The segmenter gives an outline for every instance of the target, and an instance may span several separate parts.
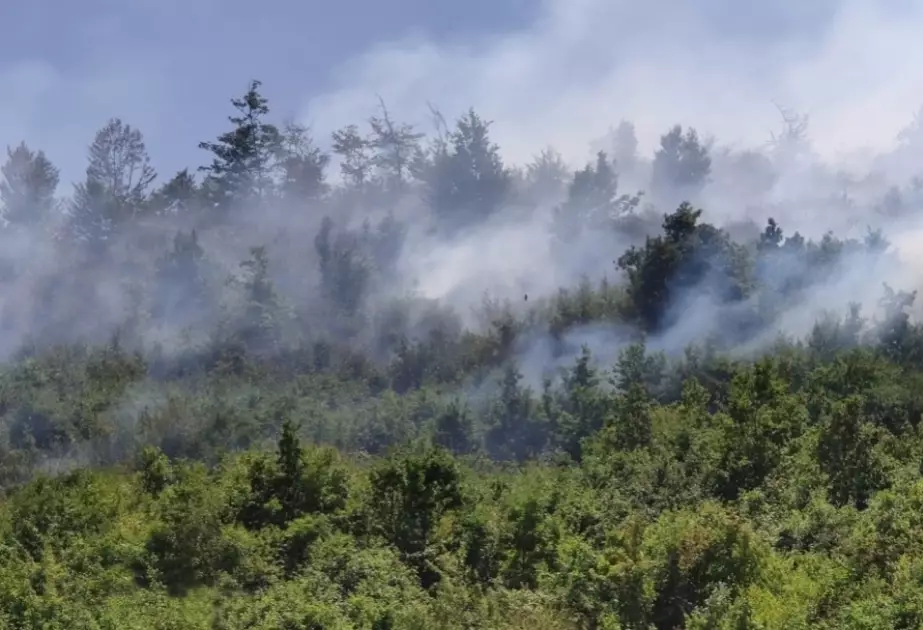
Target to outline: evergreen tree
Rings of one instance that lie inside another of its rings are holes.
[[[260,92],[261,82],[252,80],[245,95],[230,102],[238,113],[228,117],[234,128],[218,137],[217,142],[201,142],[198,146],[214,155],[211,165],[200,167],[207,175],[204,185],[206,197],[215,208],[226,209],[236,202],[247,202],[262,198],[272,192],[273,186],[272,173],[275,160],[279,153],[282,142],[282,135],[276,126],[264,121],[269,111],[268,101]]]
[[[684,202],[671,215],[664,215],[663,235],[648,239],[643,247],[631,247],[617,261],[618,268],[625,272],[628,282],[628,293],[640,324],[647,331],[657,330],[673,324],[682,314],[668,311],[677,295],[694,288],[699,295],[708,295],[719,304],[741,299],[749,290],[751,279],[750,261],[743,247],[733,242],[725,232],[709,224],[699,222],[702,211]],[[672,319],[665,319],[668,313]]]
[[[512,181],[510,172],[504,165],[497,145],[490,140],[489,133],[490,122],[482,119],[472,108],[457,121],[456,127],[448,136],[445,143],[440,143],[433,148],[429,168],[425,175],[428,185],[429,201],[433,209],[442,222],[450,228],[462,227],[485,219],[495,212],[508,194]]]

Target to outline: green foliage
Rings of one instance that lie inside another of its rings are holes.
[[[503,163],[487,122],[471,110],[427,146],[412,126],[393,120],[383,103],[364,133],[350,125],[332,137],[344,182],[327,182],[328,159],[303,127],[268,123],[269,103],[252,81],[226,134],[203,146],[214,158],[201,184],[185,169],[157,190],[140,132],[114,118],[97,135],[60,244],[62,260],[75,267],[73,288],[59,278],[34,280],[36,339],[0,367],[0,627],[45,629],[188,628],[601,630],[915,628],[923,626],[923,328],[911,317],[916,295],[885,285],[878,316],[865,318],[859,304],[819,319],[806,339],[767,343],[765,336],[793,304],[816,299],[816,289],[857,261],[871,268],[888,261],[887,242],[875,231],[862,240],[788,238],[773,218],[749,242],[703,220],[703,212],[686,201],[664,216],[659,233],[638,239],[618,259],[619,278],[565,286],[555,295],[514,305],[486,299],[475,327],[441,302],[382,290],[400,276],[410,201],[422,196],[438,227],[450,232],[483,224],[507,202],[554,210],[561,254],[574,255],[587,234],[607,245],[641,228],[640,197],[619,194],[619,172],[640,173],[634,129],[626,122],[611,136],[616,163],[601,151],[594,163],[571,175],[551,149],[521,174]],[[58,175],[45,156],[22,145],[8,152],[0,194],[12,230],[46,229]],[[708,143],[678,126],[666,133],[652,163],[655,199],[695,195],[707,184],[712,166]],[[125,317],[86,306],[109,291],[113,267],[125,265]],[[679,354],[672,340],[688,329],[713,331]],[[310,231],[268,236],[257,215],[273,226],[307,223]],[[113,317],[86,335],[60,333],[93,317]],[[44,309],[51,296],[67,290],[64,315]],[[297,214],[298,221],[274,223],[279,213]],[[289,299],[292,284],[311,299]],[[216,259],[235,251],[223,273]],[[0,281],[21,271],[5,264]],[[148,253],[147,268],[130,254]]]
[[[224,209],[234,201],[253,201],[270,192],[272,186],[271,173],[273,161],[278,154],[282,143],[282,135],[275,125],[265,122],[264,118],[268,111],[268,101],[259,91],[262,84],[258,81],[251,81],[247,91],[242,97],[231,101],[238,114],[229,117],[229,121],[234,125],[233,129],[219,136],[216,142],[201,142],[199,147],[213,154],[213,163],[200,169],[208,174],[204,185],[207,198],[213,206]]]
[[[511,184],[510,173],[503,163],[498,146],[491,141],[489,135],[490,122],[485,120],[472,109],[457,121],[456,127],[444,138],[437,142],[427,165],[418,167],[427,183],[429,200],[437,214],[449,228],[455,229],[468,226],[493,214],[509,192]]]

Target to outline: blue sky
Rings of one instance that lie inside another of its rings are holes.
[[[427,0],[336,0],[265,0],[256,3],[237,0],[127,0],[31,0],[25,3],[8,3],[0,27],[0,70],[9,94],[0,97],[0,110],[12,114],[0,125],[1,143],[8,144],[23,139],[37,146],[45,146],[64,163],[73,160],[107,117],[117,115],[143,129],[153,154],[163,162],[176,163],[178,154],[195,156],[196,141],[208,139],[223,128],[229,98],[242,92],[249,78],[260,78],[275,106],[295,113],[300,103],[325,90],[337,65],[377,42],[414,37],[445,41],[475,38],[524,26],[533,15],[527,0],[471,0],[442,4]],[[186,150],[170,145],[174,142],[187,144]]]
[[[277,113],[296,115],[324,136],[331,128],[372,114],[377,92],[402,116],[425,124],[425,103],[433,100],[451,114],[473,104],[497,121],[498,138],[519,159],[549,140],[578,158],[589,139],[623,117],[635,118],[648,138],[669,122],[686,122],[742,139],[750,128],[766,135],[775,123],[773,98],[821,116],[818,135],[836,143],[848,136],[894,135],[887,121],[908,116],[923,100],[915,77],[923,56],[919,39],[923,10],[913,0],[782,0],[773,3],[724,0],[463,0],[264,0],[256,4],[235,0],[32,0],[4,7],[0,30],[0,145],[25,141],[46,151],[62,168],[66,183],[78,177],[87,143],[110,115],[141,128],[163,178],[179,167],[201,163],[197,141],[210,139],[225,128],[229,98],[241,93],[250,77],[261,79]],[[856,117],[876,111],[874,126]]]

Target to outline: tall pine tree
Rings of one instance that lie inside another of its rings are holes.
[[[262,82],[253,79],[243,97],[231,100],[237,114],[229,116],[229,121],[234,125],[233,129],[219,136],[216,142],[200,142],[199,147],[213,154],[211,165],[200,167],[207,175],[204,185],[205,196],[214,208],[227,209],[237,202],[250,202],[262,198],[271,193],[274,186],[272,177],[274,164],[282,144],[282,135],[276,126],[264,121],[269,111],[268,101],[259,91]]]

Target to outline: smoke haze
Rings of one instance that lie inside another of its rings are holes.
[[[485,296],[523,316],[579,281],[621,283],[614,261],[629,247],[660,231],[660,218],[686,198],[705,210],[702,220],[719,225],[744,241],[757,238],[769,217],[777,219],[786,236],[860,238],[880,228],[898,257],[871,264],[864,253],[849,254],[759,334],[740,340],[739,348],[757,349],[781,334],[804,337],[824,312],[842,313],[856,300],[873,313],[885,279],[896,288],[916,289],[920,232],[914,178],[923,140],[912,116],[923,101],[923,85],[914,76],[922,56],[923,6],[908,2],[788,2],[756,7],[713,1],[608,2],[601,0],[549,0],[520,28],[438,42],[426,35],[382,41],[329,67],[327,85],[300,100],[270,105],[274,115],[295,110],[321,150],[331,150],[331,132],[380,114],[379,96],[392,118],[437,136],[431,106],[437,107],[449,127],[472,106],[485,117],[505,163],[521,170],[513,178],[514,193],[491,216],[452,233],[434,230],[427,199],[416,190],[394,197],[312,199],[239,208],[215,226],[175,213],[133,222],[120,232],[104,261],[60,243],[65,218],[52,229],[21,229],[4,236],[3,255],[11,271],[3,296],[4,320],[3,353],[8,357],[24,344],[104,339],[130,322],[144,345],[173,353],[230,326],[245,300],[226,278],[247,276],[240,265],[253,247],[265,245],[274,287],[297,314],[281,326],[283,339],[293,339],[304,326],[369,343],[381,335],[389,304],[410,300],[407,314],[389,325],[425,336],[433,307],[412,300],[435,301],[451,310],[464,327],[481,329]],[[83,155],[94,126],[117,114],[143,131],[163,184],[175,168],[208,163],[196,144],[224,130],[228,95],[215,93],[192,107],[208,110],[213,120],[194,131],[175,121],[176,85],[168,84],[168,64],[145,49],[143,72],[127,72],[138,51],[91,74],[69,74],[38,61],[12,64],[5,73],[14,87],[0,105],[6,114],[0,133],[12,147],[23,139],[63,168],[58,196],[71,197],[71,182],[82,179]],[[377,241],[362,251],[394,249],[390,275],[362,281],[364,322],[332,316],[317,298],[321,273],[314,245],[324,215],[334,216],[334,249],[357,251],[365,219]],[[584,226],[570,246],[562,247],[555,231],[555,210],[567,197],[567,182],[602,149],[616,159],[619,194],[645,193],[629,219],[607,232]],[[652,347],[672,352],[720,332],[727,305],[694,285],[675,290],[668,318],[676,324],[650,337]],[[707,181],[695,190],[652,185],[659,139],[675,124],[695,128],[712,161]],[[209,297],[195,306],[168,281],[152,282],[154,264],[178,231],[194,229],[204,254]],[[566,349],[545,353],[549,341],[532,331],[519,356],[554,366],[586,343],[608,361],[617,334],[594,325],[567,331]],[[525,167],[550,145],[570,171],[558,186],[540,187]],[[278,77],[279,68],[243,66],[237,70],[277,77],[269,92],[302,93],[299,76]],[[801,261],[759,272],[771,284],[813,276]],[[38,105],[70,94],[82,94],[75,116],[56,116]],[[378,226],[390,215],[401,225],[390,245]],[[340,190],[338,156],[326,166],[327,182]],[[636,148],[615,130],[623,120],[634,124]],[[120,13],[96,23],[98,34],[117,28]],[[144,319],[153,299],[167,315]],[[733,308],[748,309],[762,299],[757,295]],[[165,145],[187,147],[168,156]],[[94,40],[98,52],[106,47],[102,36]],[[205,12],[209,3],[195,3],[195,12]],[[162,51],[171,64],[176,52]]]

